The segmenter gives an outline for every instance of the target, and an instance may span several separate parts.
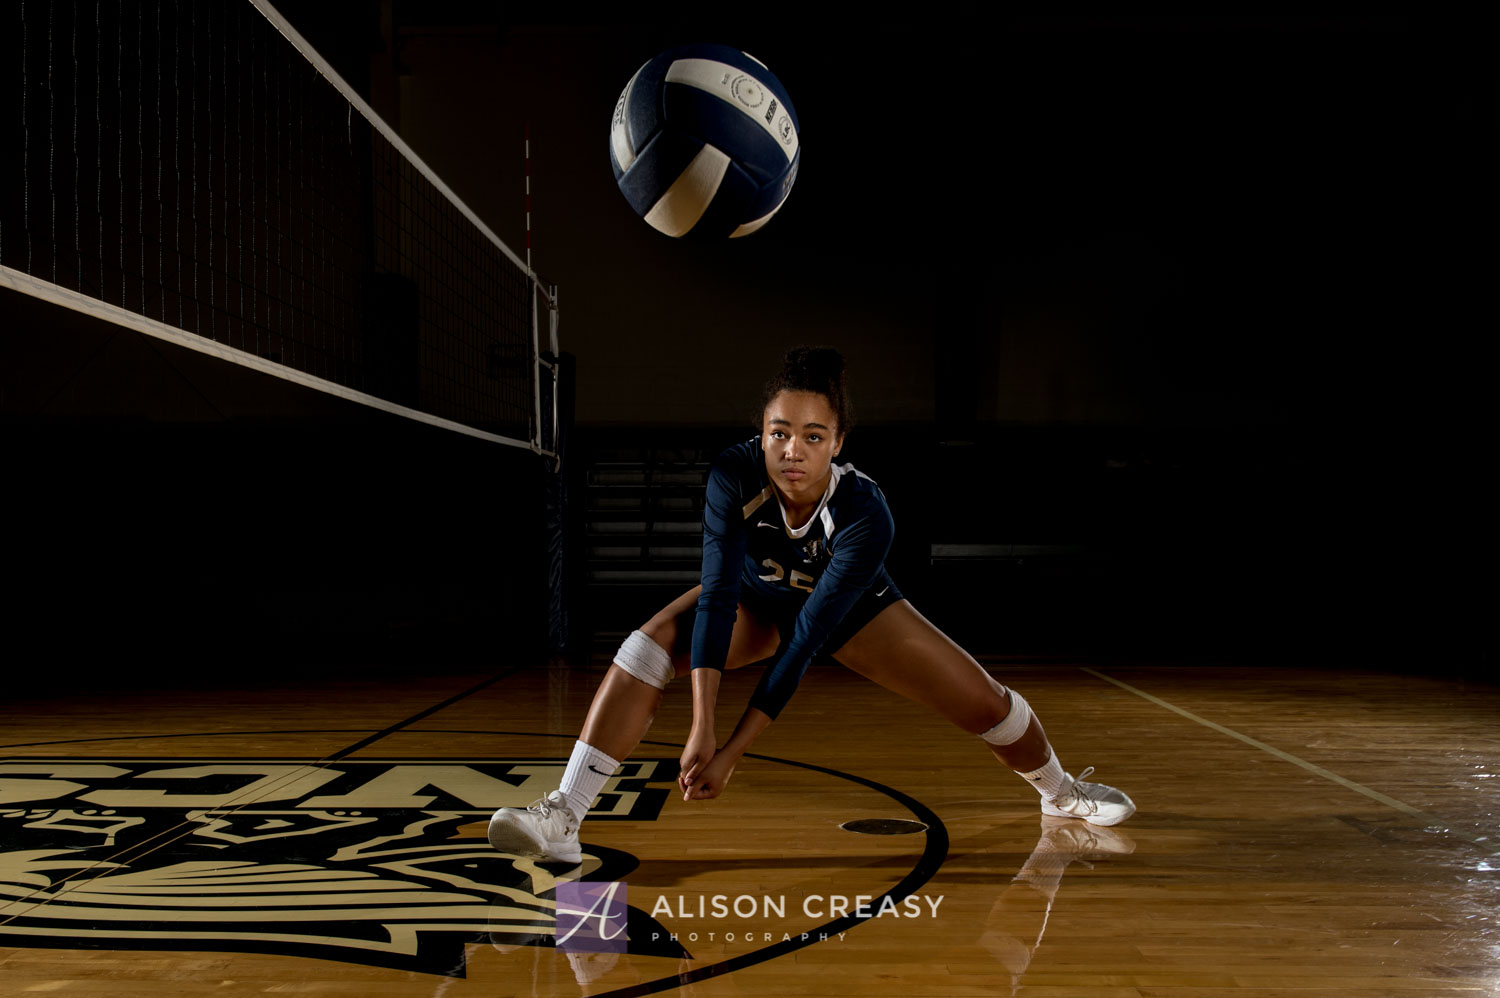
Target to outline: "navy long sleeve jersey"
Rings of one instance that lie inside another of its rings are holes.
[[[748,601],[770,608],[779,621],[795,616],[789,639],[785,634],[776,660],[768,666],[750,704],[775,718],[791,697],[811,661],[840,622],[868,589],[891,585],[883,564],[890,548],[895,525],[878,485],[848,464],[833,467],[830,485],[814,515],[801,528],[791,529],[766,472],[759,436],[724,451],[712,466],[706,490],[703,538],[702,584],[692,641],[692,667],[724,669],[742,588]]]

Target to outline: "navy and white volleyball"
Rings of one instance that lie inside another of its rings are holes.
[[[630,78],[617,102],[611,127],[610,159],[620,189],[636,212],[655,228],[670,236],[738,237],[757,231],[779,210],[794,183],[800,159],[797,115],[783,86],[764,64],[736,48],[700,43],[671,49],[650,60]]]

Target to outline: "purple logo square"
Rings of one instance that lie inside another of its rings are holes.
[[[623,953],[627,951],[627,888],[624,882],[597,882],[578,881],[557,884],[556,893],[556,947],[564,951],[602,953]]]

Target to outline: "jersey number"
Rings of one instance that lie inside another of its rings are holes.
[[[809,593],[813,591],[816,579],[802,572],[793,570],[788,581],[791,586],[805,591]],[[764,581],[771,582],[779,582],[786,578],[785,570],[777,562],[768,558],[761,563],[763,567],[771,569],[771,574],[758,576]]]

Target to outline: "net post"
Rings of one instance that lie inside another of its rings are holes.
[[[561,433],[559,421],[559,396],[561,372],[561,353],[557,333],[558,304],[557,299],[557,288],[555,284],[549,286],[549,340],[550,352],[554,359],[552,366],[552,416],[553,438],[551,442],[555,457],[554,470],[559,474],[562,470],[563,456],[560,441]]]
[[[529,123],[529,118],[523,124],[525,239],[525,264],[530,293],[532,336],[533,416],[532,447],[537,454],[543,453],[543,426],[541,418],[541,356],[539,338],[539,311],[537,298],[541,289],[532,265],[531,236],[531,177]]]
[[[555,457],[555,441],[544,440],[544,425],[542,421],[541,389],[542,385],[542,369],[545,365],[552,373],[554,392],[554,415],[555,411],[555,365],[546,359],[541,350],[540,344],[538,295],[542,293],[540,285],[533,274],[530,279],[532,290],[532,363],[534,432],[532,436],[532,450],[539,455]],[[556,427],[554,423],[552,436],[556,436]]]

